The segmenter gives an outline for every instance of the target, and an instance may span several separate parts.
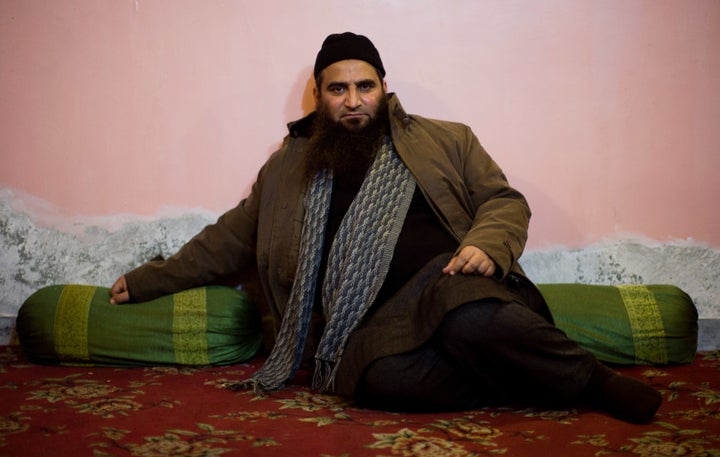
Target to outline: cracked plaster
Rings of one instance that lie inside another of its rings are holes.
[[[166,257],[173,254],[189,239],[216,218],[206,214],[189,213],[181,216],[120,223],[111,229],[91,224],[77,224],[72,231],[39,226],[24,212],[13,208],[10,200],[4,197],[0,202],[0,317],[4,321],[0,326],[0,342],[8,340],[17,311],[27,297],[39,288],[52,284],[75,283],[110,286],[119,275],[160,254]],[[701,319],[701,349],[720,349],[720,290],[720,250],[687,242],[663,243],[640,240],[622,240],[605,242],[577,249],[558,248],[526,252],[520,262],[530,278],[538,283],[637,284],[674,284],[689,294],[695,303]]]

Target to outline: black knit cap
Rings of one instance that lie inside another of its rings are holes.
[[[379,53],[373,44],[367,37],[349,32],[340,34],[330,34],[324,41],[320,51],[317,56],[314,68],[314,75],[316,79],[318,74],[327,67],[338,61],[351,59],[364,61],[374,66],[384,79],[385,71]]]

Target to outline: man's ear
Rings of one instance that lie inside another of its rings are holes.
[[[384,78],[382,81],[382,85],[385,93],[389,92],[388,91],[387,86],[387,82]]]

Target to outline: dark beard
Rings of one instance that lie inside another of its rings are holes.
[[[346,183],[361,183],[378,150],[389,128],[389,119],[387,105],[387,96],[385,95],[379,104],[377,114],[361,131],[349,131],[340,123],[330,119],[323,107],[319,106],[313,121],[313,134],[308,143],[307,168],[307,175],[310,180],[320,170],[331,170],[336,180],[341,180]]]

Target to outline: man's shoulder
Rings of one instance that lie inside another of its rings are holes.
[[[291,122],[287,124],[288,133],[288,137],[310,137],[312,134],[312,130],[313,120],[317,112],[313,111],[301,118]]]
[[[402,136],[406,141],[412,138],[412,142],[417,142],[424,143],[429,142],[447,147],[457,147],[457,145],[466,144],[473,141],[474,134],[471,128],[467,125],[460,122],[434,118],[413,114],[409,114],[404,124],[403,133],[397,132],[399,135],[393,138],[399,140]]]
[[[402,127],[409,132],[416,130],[426,131],[429,135],[456,136],[464,137],[471,133],[471,128],[467,125],[461,122],[439,119],[416,114],[408,114],[403,107],[396,95],[392,94],[390,98],[390,107],[391,117],[394,117]]]
[[[428,129],[435,129],[446,130],[452,133],[464,133],[472,129],[467,124],[460,122],[442,119],[432,118],[414,114],[409,115],[411,120]]]

